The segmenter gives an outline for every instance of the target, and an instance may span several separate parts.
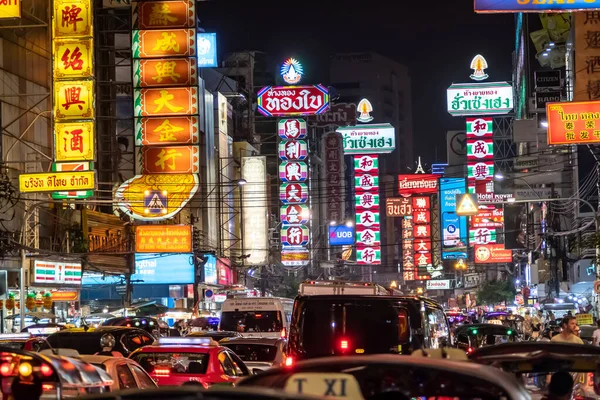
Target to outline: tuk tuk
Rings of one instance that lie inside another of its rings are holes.
[[[108,391],[113,380],[105,371],[90,364],[77,359],[55,355],[47,355],[8,348],[0,347],[0,388],[3,398],[13,398],[14,400],[61,399]]]
[[[477,324],[463,325],[457,328],[454,333],[454,346],[465,351],[468,354],[472,353],[475,349],[486,346],[517,341],[518,332],[510,327],[502,325],[485,324]]]

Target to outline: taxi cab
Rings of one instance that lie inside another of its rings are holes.
[[[219,346],[215,341],[207,338],[171,337],[159,339],[159,345],[145,346],[133,352],[129,357],[140,365],[154,380],[160,386],[181,385],[191,381],[199,383],[206,388],[215,384],[232,384],[242,377],[250,375],[249,370],[241,359],[232,351],[226,347]]]
[[[39,350],[41,342],[37,339],[33,337],[32,333],[15,333],[13,334],[0,334],[0,346],[6,348],[16,349],[21,350],[32,350],[36,351]]]

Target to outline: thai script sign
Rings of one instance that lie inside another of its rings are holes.
[[[548,137],[548,145],[600,143],[600,100],[594,101],[580,102],[551,103],[547,105]]]
[[[412,202],[410,198],[402,197],[397,198],[386,198],[386,215],[389,217],[397,217],[412,216]]]
[[[430,280],[426,282],[426,289],[429,290],[447,290],[452,289],[451,282],[450,280]]]
[[[369,125],[347,126],[339,128],[335,131],[341,133],[343,142],[344,154],[368,154],[391,153],[395,148],[395,128],[390,124],[373,124]]]
[[[352,103],[339,103],[330,106],[329,110],[327,112],[314,116],[309,119],[309,125],[319,127],[352,125],[356,119],[356,113],[357,111],[356,104]]]
[[[23,174],[19,175],[19,189],[21,193],[30,193],[56,191],[73,191],[95,189],[95,171],[75,171],[71,172],[53,172],[43,173]]]
[[[511,85],[506,82],[491,82],[489,83],[477,83],[455,84],[451,85],[447,90],[447,110],[451,115],[456,116],[485,115],[497,115],[506,114],[513,109],[513,90]]]
[[[474,250],[475,260],[475,264],[498,263],[507,263],[513,261],[512,250],[505,249],[503,244],[489,244],[487,245],[476,245]]]
[[[58,172],[77,171],[88,171],[93,170],[93,163],[89,162],[63,162],[59,163],[52,163],[52,171]],[[84,190],[82,191],[65,191],[53,192],[51,195],[53,199],[81,199],[88,198],[93,196],[93,190]]]
[[[192,230],[191,225],[138,225],[135,229],[135,251],[140,252],[157,253],[188,252],[192,252]]]
[[[257,95],[258,110],[262,115],[269,116],[290,116],[311,115],[324,113],[329,108],[329,93],[327,88],[322,85],[316,85],[312,86],[270,86],[262,88]]]
[[[547,0],[475,0],[475,12],[484,13],[523,12],[562,12],[562,13],[574,11],[589,10],[595,10],[600,9],[600,0],[569,0],[565,1],[559,0],[555,1]]]
[[[439,176],[432,174],[404,174],[402,175],[398,175],[399,189],[399,194],[403,196],[409,196],[412,194],[430,194],[437,193],[438,189],[438,182]]]

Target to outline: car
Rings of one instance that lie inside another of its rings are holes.
[[[241,388],[252,387],[263,387],[278,388],[292,393],[321,396],[338,396],[351,390],[356,384],[360,391],[354,396],[341,396],[349,398],[380,399],[437,398],[473,398],[525,400],[530,398],[525,388],[516,378],[493,367],[477,365],[466,361],[441,359],[421,355],[419,350],[412,356],[401,357],[391,354],[355,356],[337,356],[301,361],[288,367],[274,368],[241,380],[237,385]]]
[[[190,333],[185,337],[207,337],[212,339],[218,342],[219,341],[225,338],[242,337],[241,333],[233,331],[198,331]]]
[[[0,347],[21,350],[38,351],[43,345],[44,339],[40,338],[36,338],[30,333],[16,333],[12,334],[0,334]]]
[[[226,347],[220,346],[213,340],[208,338],[171,337],[169,338],[160,338],[157,345],[145,346],[134,351],[129,357],[135,361],[156,381],[159,386],[176,385],[181,385],[191,381],[199,383],[206,388],[215,384],[232,384],[242,377],[250,375],[250,372],[242,360],[232,351]]]
[[[79,328],[67,329],[54,333],[47,337],[46,342],[40,349],[55,348],[68,348],[77,350],[81,354],[109,354],[113,352],[117,352],[124,356],[128,356],[133,351],[141,347],[155,343],[156,339],[150,334],[144,330],[136,328],[120,327],[107,326],[109,327],[102,327],[86,329]]]
[[[37,323],[32,325],[29,325],[21,330],[21,332],[26,333],[30,333],[34,336],[38,336],[45,337],[53,333],[67,328],[63,325],[54,323]]]
[[[104,370],[113,378],[113,383],[111,386],[111,391],[130,389],[148,389],[158,387],[154,381],[143,368],[142,368],[134,361],[128,358],[121,357],[94,355],[80,355],[79,359]]]
[[[284,365],[286,359],[285,350],[287,344],[285,339],[267,338],[251,338],[243,337],[239,338],[226,338],[221,340],[219,344],[230,349],[243,360],[246,365],[252,372],[256,373],[272,367],[279,367]]]
[[[130,317],[117,317],[106,319],[99,326],[112,326],[133,327],[142,329],[156,337],[170,336],[170,329],[167,323],[159,319],[151,317],[143,317],[134,316]]]
[[[567,343],[526,341],[518,343],[509,343],[485,347],[475,350],[468,358],[473,362],[485,365],[492,365],[505,372],[513,374],[523,380],[532,397],[539,397],[545,394],[549,383],[548,376],[562,370],[574,376],[574,385],[571,396],[566,398],[580,399],[600,397],[600,347],[596,346]]]
[[[513,329],[504,325],[488,324],[470,324],[457,327],[454,333],[454,343],[455,347],[462,349],[467,353],[471,353],[476,349],[485,346],[508,342],[513,342],[517,341],[518,333]]]

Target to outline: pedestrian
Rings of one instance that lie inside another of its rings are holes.
[[[523,332],[525,336],[525,340],[529,340],[531,337],[533,333],[533,321],[529,310],[525,310],[525,316],[523,322]]]
[[[551,340],[553,342],[572,343],[577,344],[584,344],[582,340],[578,337],[576,333],[578,329],[576,318],[572,316],[565,316],[561,322],[561,326],[562,330],[561,333],[553,337]]]
[[[597,326],[597,329],[594,330],[592,340],[593,338],[593,345],[600,346],[600,320],[599,318],[596,322]]]
[[[539,330],[542,331],[545,329],[546,321],[547,323],[545,316],[544,318],[543,312],[542,310],[538,310],[537,313],[537,318],[539,322],[540,325]]]

